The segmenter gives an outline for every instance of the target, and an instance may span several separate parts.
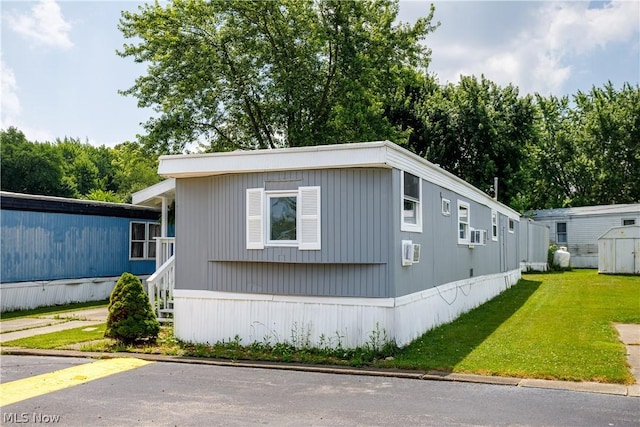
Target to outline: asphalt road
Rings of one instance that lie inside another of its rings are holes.
[[[493,385],[345,375],[171,363],[152,363],[144,366],[7,405],[1,408],[0,420],[3,425],[119,426],[230,426],[265,425],[288,426],[402,426],[425,425],[443,426],[476,425],[585,426],[640,426],[640,399],[632,397]],[[0,360],[0,381],[4,384],[45,373],[93,362],[87,359],[4,355]]]

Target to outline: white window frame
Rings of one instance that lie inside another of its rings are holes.
[[[246,188],[246,249],[263,249],[267,247],[296,247],[300,250],[321,250],[321,244],[321,190],[319,186],[300,187],[296,190],[281,190],[267,191],[263,188]],[[270,199],[277,197],[291,197],[296,196],[296,240],[270,240]]]
[[[511,218],[508,218],[508,232],[513,234],[514,232],[515,234],[515,219]]]
[[[559,244],[566,245],[568,242],[568,227],[567,222],[562,221],[564,222],[556,222],[555,228],[556,236],[556,243]],[[559,224],[564,224],[564,232],[558,232],[558,225],[561,225]],[[558,239],[559,234],[564,236],[564,241],[561,242],[559,238]]]
[[[471,231],[470,222],[470,204],[463,201],[459,200],[457,201],[458,219],[458,226],[456,230],[457,235],[458,239],[458,244],[470,244],[470,229]],[[462,221],[461,213],[461,209],[466,209],[466,221]],[[463,224],[465,225],[465,236],[461,237],[460,233],[460,229]]]
[[[149,255],[149,248],[151,244],[155,247],[156,243],[155,238],[150,237],[150,227],[153,225],[160,227],[160,223],[152,221],[130,221],[129,244],[129,260],[134,261],[151,260],[155,260],[157,255],[153,257]],[[133,228],[134,224],[144,224],[144,239],[133,240]],[[134,257],[132,252],[132,247],[133,243],[143,243],[143,257]]]
[[[492,234],[492,241],[498,241],[498,237],[499,219],[498,213],[496,210],[492,210],[491,213],[491,222],[492,228],[491,226]]]
[[[450,216],[451,212],[451,203],[449,199],[443,198],[441,201],[441,209],[442,215],[446,216]]]
[[[416,232],[423,232],[422,221],[422,178],[409,172],[400,171],[400,188],[401,200],[400,207],[401,227],[401,231]],[[418,178],[418,199],[409,196],[405,196],[404,189],[404,181],[405,173],[414,176]],[[405,222],[405,211],[404,209],[405,199],[416,204],[415,205],[416,223]]]
[[[292,191],[265,191],[265,221],[266,225],[265,232],[265,246],[297,247],[299,243],[298,232],[300,220],[300,215],[298,206],[300,205],[299,191],[296,190]],[[282,198],[286,197],[296,197],[296,240],[271,240],[271,211],[270,207],[271,205],[270,200],[274,198]]]
[[[635,218],[623,218],[622,221],[622,226],[636,225],[636,221]]]

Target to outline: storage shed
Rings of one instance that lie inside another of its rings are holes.
[[[403,346],[435,326],[447,322],[490,299],[518,281],[520,276],[519,253],[519,214],[454,175],[388,141],[353,144],[160,157],[159,174],[175,179],[176,231],[174,309],[174,333],[180,340],[209,343],[240,337],[243,343],[288,341],[294,344],[353,347],[369,342],[373,333]]]
[[[598,238],[598,273],[623,274],[631,274],[640,275],[640,225],[613,227]]]
[[[612,227],[631,225],[640,225],[640,204],[618,204],[614,205],[589,206],[539,210],[532,212],[531,218],[537,223],[547,225],[550,230],[550,240],[559,246],[566,246],[571,257],[571,266],[579,268],[598,268],[598,238]]]
[[[153,273],[156,267],[154,237],[159,235],[159,210],[126,204],[119,204],[46,196],[0,192],[0,223],[1,265],[0,270],[1,310],[5,311],[76,302],[107,299],[119,276],[125,271],[142,276]]]

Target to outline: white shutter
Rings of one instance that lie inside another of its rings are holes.
[[[314,186],[312,187],[299,187],[299,198],[300,202],[299,209],[299,250],[321,250],[321,227],[320,186]]]
[[[264,229],[263,225],[264,195],[264,188],[252,188],[246,190],[246,245],[247,249],[264,249]]]

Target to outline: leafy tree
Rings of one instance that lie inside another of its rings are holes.
[[[157,161],[157,156],[147,150],[138,143],[126,142],[116,146],[112,151],[112,166],[114,173],[113,182],[117,189],[117,194],[120,199],[124,201],[130,202],[132,193],[143,189],[160,181],[161,177],[157,173],[158,162]]]
[[[126,38],[133,39],[119,54],[148,64],[148,74],[138,78],[133,86],[122,93],[136,97],[140,107],[153,107],[160,114],[146,123],[147,135],[142,139],[146,145],[162,152],[181,152],[189,142],[201,141],[208,150],[217,151],[285,146],[299,146],[389,138],[396,140],[404,135],[383,116],[385,104],[406,77],[406,69],[426,70],[430,52],[421,42],[435,27],[430,23],[435,9],[412,25],[394,23],[398,13],[398,1],[336,1],[286,0],[278,1],[215,0],[208,2],[193,0],[176,0],[164,6],[157,3],[141,5],[137,13],[123,12],[119,27]]]
[[[588,93],[579,92],[573,96],[573,105],[566,96],[561,98],[536,96],[538,115],[536,122],[538,136],[536,144],[531,146],[529,163],[530,185],[528,191],[530,208],[541,208],[622,203],[635,203],[640,201],[640,88],[626,84],[618,91],[609,83],[602,88],[593,87]]]
[[[522,165],[526,155],[526,148],[535,137],[534,126],[535,110],[530,97],[520,97],[517,88],[512,85],[501,87],[483,77],[465,76],[459,83],[440,86],[431,78],[415,78],[413,84],[404,88],[408,102],[388,109],[392,122],[401,124],[403,128],[412,129],[407,144],[410,150],[451,172],[481,189],[488,190],[493,186],[493,178],[497,176],[500,182],[499,199],[508,204],[518,201],[524,180]]]
[[[69,196],[73,194],[71,189],[66,186],[63,179],[62,158],[56,147],[48,143],[33,143],[28,141],[22,132],[15,128],[11,127],[0,132],[1,189],[7,191],[34,194],[61,196]]]
[[[147,340],[155,341],[160,329],[159,323],[154,313],[148,298],[145,293],[140,279],[131,273],[123,273],[117,282],[111,294],[108,309],[107,325],[105,332],[105,337],[113,338],[126,344],[133,344],[140,341]]]

